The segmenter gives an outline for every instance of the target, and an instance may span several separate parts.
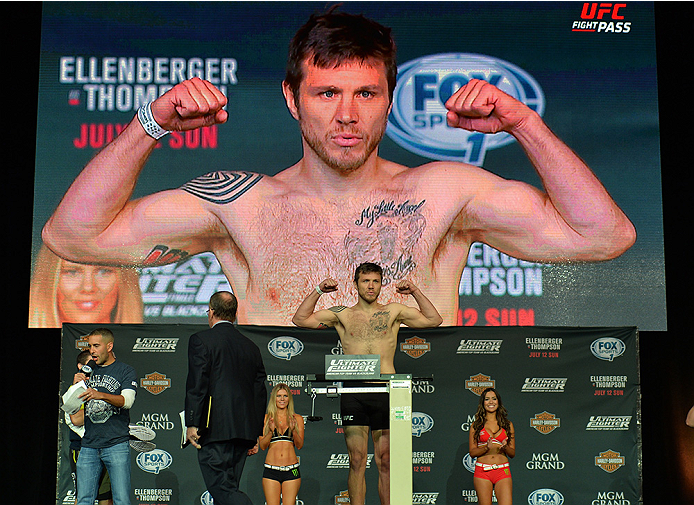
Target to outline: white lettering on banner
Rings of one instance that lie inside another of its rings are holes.
[[[507,255],[485,244],[475,243],[471,247],[468,255],[466,267],[463,272],[459,286],[459,295],[472,296],[479,296],[486,293],[496,296],[542,296],[543,292],[542,279],[542,269],[551,267],[551,265],[522,261]]]
[[[621,430],[629,430],[629,428],[632,416],[590,416],[590,419],[586,427],[586,430],[606,430],[610,431]]]
[[[423,505],[427,504],[432,505],[437,503],[437,499],[440,492],[416,492],[412,494],[412,505]]]
[[[470,427],[474,421],[475,417],[476,416],[468,414],[467,421],[462,423],[461,426],[461,430],[464,431],[469,431]]]
[[[530,470],[563,470],[565,467],[565,463],[559,459],[558,454],[544,453],[534,453],[531,460],[526,463],[526,468]]]
[[[528,348],[532,350],[560,350],[563,342],[563,338],[526,338],[525,342]]]
[[[332,453],[326,467],[326,468],[333,469],[337,468],[344,469],[349,468],[349,455],[345,453],[338,454]],[[371,463],[373,459],[374,454],[367,454],[367,458],[366,467],[367,469],[371,468]]]
[[[590,505],[629,505],[631,504],[630,500],[625,498],[623,492],[609,491],[605,492],[598,492],[597,498],[592,501]]]
[[[267,376],[267,381],[274,386],[278,384],[283,383],[290,387],[294,387],[298,388],[303,386],[303,382],[305,379],[305,375],[289,375],[271,374]]]
[[[456,354],[499,354],[503,340],[500,339],[496,340],[466,340],[464,339],[460,341]]]
[[[464,503],[478,503],[478,499],[476,491],[473,489],[462,489],[461,494]],[[496,495],[492,495],[492,503],[497,503]]]
[[[172,421],[170,421],[167,414],[153,413],[149,414],[143,413],[142,416],[141,421],[138,421],[136,424],[155,430],[165,430],[169,431],[174,429],[175,425]]]
[[[412,394],[419,393],[428,394],[432,394],[435,392],[435,388],[434,384],[427,379],[412,379]]]
[[[149,337],[142,338],[138,337],[132,348],[132,352],[175,352],[178,344],[179,338],[171,338]]]
[[[183,262],[161,266],[143,268],[139,280],[140,288],[144,305],[144,317],[205,317],[210,297],[216,292],[221,290],[232,291],[229,283],[213,253],[203,253],[187,258]]]
[[[179,82],[195,77],[207,80],[218,87],[223,94],[228,95],[228,86],[237,84],[237,61],[233,58],[194,58],[102,57],[61,56],[59,64],[59,83],[70,85],[79,85],[85,96],[84,102],[87,111],[108,111],[129,112],[137,109],[145,103],[154,100],[169,90]],[[76,105],[81,103],[80,90],[71,90],[69,94],[69,104]]]
[[[435,456],[435,454],[433,451],[425,452],[420,452],[416,451],[412,453],[412,461],[413,465],[424,464],[432,464]]]
[[[564,391],[568,378],[526,378],[521,390],[521,392],[564,392]]]
[[[237,61],[233,58],[188,58],[110,57],[99,57],[61,56],[59,66],[59,83],[64,84],[151,84],[174,84],[196,77],[206,80],[216,85],[225,84],[237,84]]]
[[[593,386],[599,388],[625,388],[628,378],[627,376],[590,376],[590,380]]]
[[[173,490],[164,488],[137,488],[133,491],[138,500],[143,501],[148,501],[167,502],[171,501]]]

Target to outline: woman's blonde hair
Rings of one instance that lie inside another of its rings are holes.
[[[29,328],[52,328],[61,327],[62,323],[59,316],[57,296],[61,268],[64,260],[53,253],[46,246],[42,245],[36,258],[30,286],[29,323]],[[141,292],[139,286],[139,276],[134,268],[114,267],[117,274],[118,298],[114,309],[111,315],[111,323],[143,323],[143,305]]]
[[[277,428],[279,424],[278,410],[276,404],[276,398],[279,390],[285,390],[288,395],[288,400],[286,412],[287,417],[286,421],[289,426],[289,421],[295,414],[294,408],[293,395],[288,385],[284,383],[280,383],[275,385],[271,391],[266,413],[267,415],[267,420],[273,419]],[[291,434],[293,429],[289,428]]]

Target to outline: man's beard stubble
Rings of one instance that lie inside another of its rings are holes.
[[[351,128],[345,128],[328,132],[322,140],[315,133],[304,127],[304,122],[299,118],[300,129],[302,136],[312,151],[328,166],[334,170],[344,173],[355,171],[365,164],[368,159],[380,143],[385,133],[387,124],[387,119],[383,122],[382,127],[375,131],[373,135]],[[363,141],[359,144],[364,146],[364,151],[362,155],[355,158],[349,156],[353,151],[353,147],[345,147],[339,148],[344,156],[334,156],[329,153],[326,147],[332,136],[337,133],[360,133]]]

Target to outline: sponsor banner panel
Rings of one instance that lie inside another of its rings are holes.
[[[469,435],[481,394],[487,386],[496,388],[514,426],[518,449],[511,463],[515,501],[534,504],[567,503],[600,503],[638,504],[640,491],[640,442],[638,356],[638,333],[636,328],[476,328],[444,327],[426,330],[401,329],[395,356],[396,371],[413,374],[412,429],[413,503],[477,503],[473,482],[474,460],[469,455]],[[183,409],[189,336],[205,326],[185,325],[109,325],[115,335],[115,356],[136,369],[138,381],[137,399],[130,413],[131,422],[154,429],[156,449],[145,453],[132,452],[132,503],[140,505],[156,505],[166,503],[210,504],[193,448],[179,449],[182,429],[179,413]],[[307,395],[307,374],[323,374],[327,355],[338,360],[343,353],[336,331],[239,325],[238,329],[260,347],[268,375],[268,388],[280,382],[290,385],[298,414],[322,418],[318,421],[306,421],[306,443],[299,453],[302,469],[302,482],[298,503],[350,503],[346,485],[349,460],[344,440],[339,398]],[[63,340],[60,394],[72,383],[77,353],[85,346],[84,336],[98,325],[66,324],[63,328]],[[75,497],[68,458],[68,429],[60,416],[58,504],[68,503]],[[248,459],[241,484],[255,503],[263,503],[262,476],[264,453]],[[376,462],[370,445],[367,463],[367,503],[378,503]]]

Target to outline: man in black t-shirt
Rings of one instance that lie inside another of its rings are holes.
[[[74,488],[77,489],[76,466],[77,459],[81,448],[81,440],[84,433],[84,404],[75,414],[65,413],[65,419],[67,424],[70,429],[69,436],[69,456]],[[103,467],[99,483],[97,498],[99,505],[113,505],[110,484],[110,479],[105,468]],[[90,352],[87,349],[78,354],[76,361],[78,372],[91,358]]]
[[[90,355],[97,365],[89,379],[82,372],[75,374],[73,384],[83,380],[87,383],[88,389],[79,396],[84,401],[85,423],[85,431],[77,464],[78,497],[77,505],[93,505],[97,495],[99,479],[103,465],[107,468],[111,481],[112,494],[114,505],[130,505],[130,493],[129,410],[134,403],[137,384],[135,370],[125,363],[117,361],[113,352],[114,340],[113,332],[106,328],[98,328],[91,332],[88,337]]]

